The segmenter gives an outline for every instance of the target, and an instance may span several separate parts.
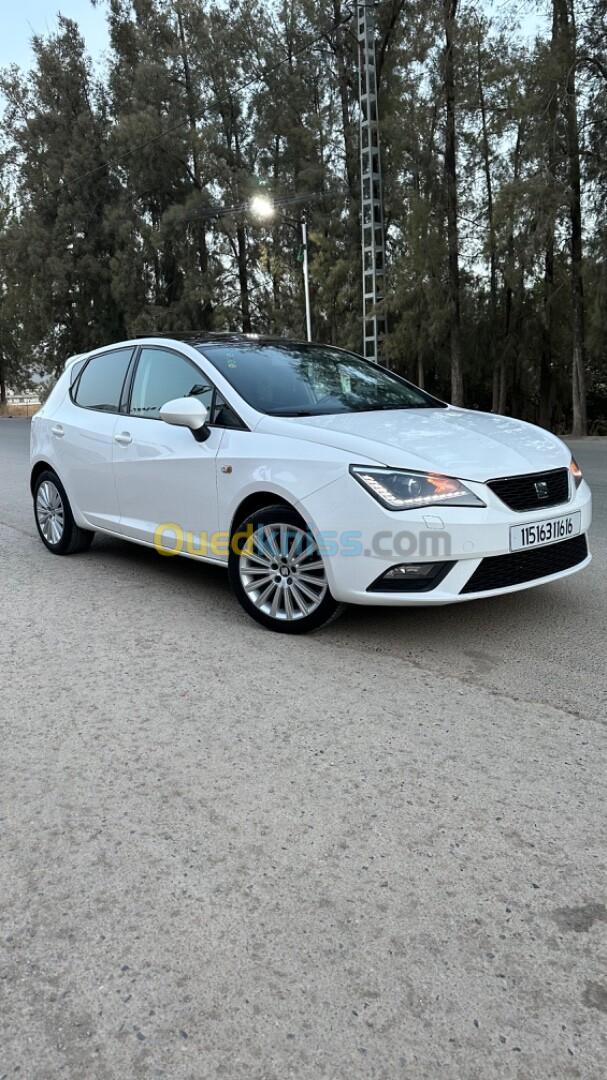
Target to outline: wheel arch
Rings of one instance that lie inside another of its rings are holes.
[[[56,471],[51,464],[46,461],[42,460],[36,462],[31,469],[30,480],[30,486],[31,494],[34,495],[36,482],[39,476],[44,472],[49,471],[54,473],[57,475]]]
[[[310,524],[301,513],[301,509],[293,502],[274,491],[264,490],[251,493],[241,500],[232,517],[230,525],[230,536],[232,536],[240,524],[250,515],[269,506],[280,505],[288,507],[298,514],[305,525]]]

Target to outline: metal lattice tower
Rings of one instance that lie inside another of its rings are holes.
[[[360,126],[362,261],[363,275],[363,299],[364,355],[371,360],[379,361],[382,343],[386,328],[384,305],[385,240],[378,114],[375,35],[374,2],[357,4],[359,55],[359,104]]]

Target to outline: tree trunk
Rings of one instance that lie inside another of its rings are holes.
[[[422,347],[419,345],[417,353],[417,384],[421,390],[425,388],[425,375],[424,356]]]
[[[184,75],[188,121],[191,143],[190,149],[192,160],[192,168],[195,186],[198,191],[202,193],[203,187],[197,143],[195,97],[182,12],[177,6],[176,12],[182,64]],[[212,304],[207,295],[208,287],[208,249],[205,225],[202,221],[195,228],[198,251],[198,259],[203,297],[201,301],[202,321],[201,329],[208,329],[212,326],[213,318]]]
[[[250,309],[247,256],[246,230],[243,223],[238,223],[237,228],[238,274],[240,291],[241,305],[242,329],[243,333],[250,333],[252,328],[251,324]]]
[[[509,281],[506,286],[505,303],[505,323],[504,344],[501,352],[499,368],[498,402],[496,412],[502,415],[507,411],[508,389],[508,375],[509,363],[512,352],[510,347],[511,337],[511,329],[513,317],[513,302],[514,294],[512,286]]]
[[[7,399],[7,391],[4,370],[2,365],[0,362],[0,406],[5,406]]]
[[[480,31],[477,43],[477,72],[479,105],[481,117],[481,150],[486,189],[488,238],[490,269],[490,286],[489,307],[490,329],[488,346],[490,365],[494,375],[492,407],[494,412],[498,412],[501,393],[502,378],[501,363],[497,363],[495,344],[497,327],[497,252],[492,179],[487,114],[483,81],[481,40]]]
[[[280,334],[281,286],[281,267],[279,254],[280,250],[280,225],[275,217],[272,229],[272,255],[271,266],[272,288],[272,298],[273,302],[271,322],[272,330],[275,334]],[[274,199],[280,194],[280,162],[281,140],[280,135],[275,135],[273,142],[273,156],[272,183]]]
[[[514,314],[514,294],[513,285],[515,258],[515,240],[514,229],[515,213],[511,212],[507,241],[506,270],[505,274],[504,333],[504,341],[499,360],[497,413],[502,414],[506,413],[511,372],[510,368],[514,350],[513,332]],[[516,186],[520,176],[523,130],[523,120],[519,119],[516,138],[513,153],[513,179]]]
[[[544,264],[542,338],[540,361],[538,422],[540,426],[550,429],[551,424],[553,405],[552,354],[553,336],[553,307],[554,285],[554,222],[548,234],[545,253]]]
[[[347,38],[343,32],[338,36],[334,36],[332,45],[335,57],[341,111],[342,133],[344,149],[347,187],[351,203],[356,206],[357,201],[358,169],[357,151],[351,116],[351,98],[349,76],[351,62],[345,51]],[[333,18],[336,25],[342,21],[343,15],[341,0],[333,0]]]
[[[446,125],[444,161],[446,196],[448,255],[448,295],[450,311],[449,322],[449,332],[451,367],[451,400],[454,405],[464,405],[464,395],[461,337],[461,310],[458,239],[457,172],[454,53],[454,38],[458,0],[443,0],[445,39],[443,80],[446,110]]]
[[[586,352],[585,347],[585,321],[583,279],[582,274],[583,258],[579,131],[577,109],[576,72],[577,54],[574,12],[574,0],[559,0],[553,0],[562,46],[562,59],[565,66],[564,91],[564,109],[566,132],[568,188],[570,227],[572,321],[572,435],[577,436],[585,435],[587,430],[585,371]]]
[[[544,270],[542,297],[542,339],[540,359],[538,421],[541,427],[550,428],[553,409],[553,354],[554,332],[554,263],[556,218],[555,195],[557,184],[557,153],[559,102],[559,92],[558,77],[548,85],[549,97],[547,109],[548,124],[547,169],[549,180],[548,205],[545,235]],[[559,48],[559,29],[555,6],[553,8],[551,51],[558,56]]]
[[[522,388],[521,353],[521,345],[523,329],[524,312],[525,275],[526,271],[524,261],[521,266],[514,304],[512,317],[513,321],[511,371],[512,378],[511,385],[511,407],[512,415],[527,419],[529,419],[527,395]]]

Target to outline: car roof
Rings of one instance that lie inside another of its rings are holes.
[[[134,343],[152,338],[157,339],[164,338],[184,343],[194,347],[207,345],[226,344],[294,345],[301,346],[310,345],[314,343],[284,337],[237,332],[189,331],[182,332],[176,331],[158,331],[145,335],[141,335],[133,339]]]

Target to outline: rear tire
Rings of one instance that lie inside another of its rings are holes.
[[[280,633],[301,634],[320,628],[337,618],[344,607],[331,596],[324,561],[306,524],[293,508],[280,504],[257,511],[244,520],[235,531],[238,541],[230,544],[228,568],[232,588],[245,611],[264,627]]]
[[[66,555],[87,550],[90,546],[94,537],[94,532],[80,528],[75,522],[66,492],[56,473],[51,470],[46,470],[37,477],[34,489],[34,514],[40,538],[49,551],[58,555]]]

